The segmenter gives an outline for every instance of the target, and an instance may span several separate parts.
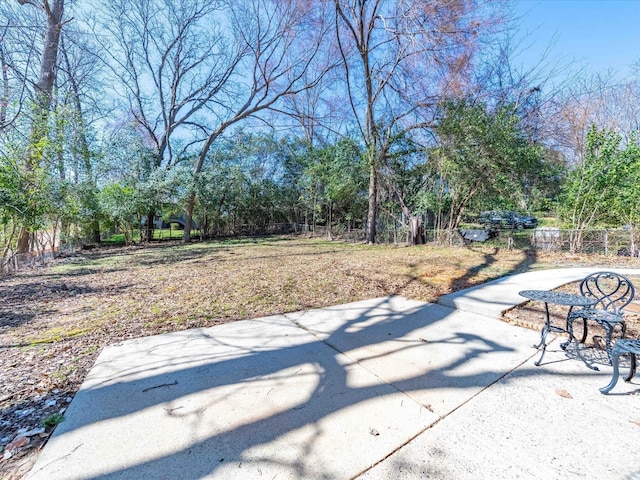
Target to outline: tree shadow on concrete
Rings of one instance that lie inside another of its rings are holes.
[[[108,465],[73,478],[167,478],[196,479],[215,474],[223,478],[251,478],[264,470],[284,473],[295,478],[347,478],[363,471],[487,387],[508,375],[489,358],[495,355],[513,356],[512,367],[522,364],[522,355],[506,339],[497,341],[476,333],[483,328],[450,318],[454,311],[446,307],[418,302],[402,307],[395,296],[290,316],[242,322],[148,338],[124,345],[126,351],[102,355],[83,389],[76,396],[65,421],[57,427],[52,443],[66,439],[67,448],[60,460],[49,457],[34,478],[68,478],[69,471],[55,472],[67,462],[91,461],[81,452],[98,448],[87,444],[112,435],[129,438],[111,439]],[[323,432],[349,416],[354,407],[369,409],[362,423],[345,423],[338,443],[345,448],[332,463],[313,462],[323,455],[317,450],[332,443]],[[128,419],[162,406],[167,415],[179,418],[185,429],[173,432],[176,448],[149,422],[128,425]],[[404,404],[401,417],[408,416],[409,427],[399,433],[393,444],[381,444],[377,437],[388,433],[376,424],[376,415]],[[120,465],[117,460],[138,443],[165,453],[142,456],[132,464]],[[295,442],[280,452],[294,431]],[[138,354],[127,360],[126,350]],[[159,446],[154,434],[164,438]],[[440,398],[443,389],[451,395]],[[116,421],[116,430],[108,429]],[[348,458],[348,465],[338,464]]]
[[[483,256],[483,262],[469,269],[462,275],[451,280],[451,290],[456,291],[475,286],[479,282],[472,280],[481,272],[489,268],[497,262],[496,257],[501,248],[495,246],[492,251],[488,252],[484,249],[470,245],[464,247]],[[488,280],[494,280],[505,276],[529,271],[532,265],[536,264],[538,260],[537,253],[535,249],[522,250],[525,256],[520,262],[515,265],[506,273],[494,278]]]

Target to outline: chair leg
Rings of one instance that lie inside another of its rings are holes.
[[[572,343],[573,340],[577,340],[573,334],[573,325],[572,320],[568,319],[567,318],[566,326],[566,330],[568,334],[568,339],[564,342],[560,344],[560,347],[564,350],[566,350],[568,346]]]
[[[631,380],[634,376],[636,372],[636,366],[637,368],[636,360],[636,356],[634,353],[630,353],[630,368],[629,375],[625,378],[625,382],[630,382]]]
[[[612,359],[612,351],[613,335],[616,325],[620,325],[621,329],[621,337],[619,338],[624,338],[626,333],[626,326],[624,322],[620,323],[612,323],[604,322],[600,324],[605,328],[606,334],[606,345],[605,345],[608,358],[611,363]]]
[[[564,344],[563,349],[570,344],[572,339],[574,339],[579,343],[585,343],[587,336],[588,331],[587,330],[587,320],[584,318],[568,318],[566,324],[567,328],[566,329],[570,336],[568,341]],[[575,320],[581,320],[583,325],[581,338],[579,340],[574,334],[573,324]]]
[[[614,349],[611,360],[613,368],[612,378],[609,384],[604,387],[599,389],[602,394],[608,394],[615,386],[618,380],[619,374],[619,360],[620,352]]]
[[[566,328],[569,338],[559,346],[565,351],[572,341],[576,340],[576,351],[578,356],[580,357],[580,343],[584,343],[586,339],[587,335],[587,320],[584,318],[575,317],[573,318],[567,318]],[[583,324],[582,335],[580,340],[574,335],[573,322],[576,320],[581,320]],[[583,360],[587,367],[595,371],[599,371],[598,367],[594,365],[590,365],[584,358]]]
[[[586,318],[582,318],[583,328],[583,333],[581,338],[579,341],[579,343],[583,343],[584,344],[586,340],[588,331],[587,323],[587,319]]]
[[[605,343],[606,341],[605,347],[608,358],[611,363],[612,361],[612,345],[611,345],[614,326],[608,323],[601,323],[604,328],[606,332],[606,338]]]
[[[546,339],[549,332],[550,331],[545,328],[547,327],[543,327],[540,344],[536,347],[536,346],[533,347],[538,348],[541,346],[543,347],[542,350],[541,354],[539,358],[534,364],[536,366],[540,366],[541,363],[544,356],[546,352]]]

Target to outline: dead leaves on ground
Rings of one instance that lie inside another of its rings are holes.
[[[185,245],[168,243],[139,247],[92,251],[80,256],[61,260],[54,266],[0,279],[0,393],[0,440],[7,444],[18,430],[38,428],[43,416],[50,413],[47,403],[65,401],[74,394],[103,346],[127,339],[195,327],[212,326],[224,322],[339,304],[390,295],[398,295],[430,302],[451,291],[531,268],[549,268],[560,265],[603,264],[601,257],[573,259],[564,258],[563,254],[529,253],[476,246],[472,248],[414,247],[334,243],[297,237],[276,237],[258,240],[246,239]],[[0,464],[0,478],[16,465]],[[536,311],[523,314],[533,322],[540,322]],[[623,258],[625,267],[634,259]],[[32,413],[20,417],[26,408]]]

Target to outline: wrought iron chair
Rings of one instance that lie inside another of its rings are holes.
[[[588,333],[588,321],[595,322],[604,328],[606,335],[606,346],[607,355],[610,361],[612,357],[612,336],[617,326],[620,330],[620,337],[624,338],[626,331],[626,326],[622,311],[634,298],[635,292],[632,282],[625,276],[617,273],[604,271],[591,274],[580,283],[580,291],[582,295],[598,301],[592,306],[570,310],[567,319],[567,328],[570,337],[561,347],[565,348],[575,339],[580,343],[584,343]],[[582,334],[579,341],[574,334],[574,323],[582,319]],[[592,368],[597,370],[597,366]]]
[[[621,355],[628,354],[630,355],[630,370],[629,374],[625,379],[626,382],[630,382],[636,371],[636,355],[640,355],[640,340],[634,339],[619,339],[616,343],[612,351],[611,360],[613,367],[613,372],[611,382],[605,387],[599,389],[601,393],[606,394],[615,387],[619,376],[619,358]]]

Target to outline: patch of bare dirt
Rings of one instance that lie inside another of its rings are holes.
[[[0,279],[0,448],[0,480],[20,479],[26,474],[103,347],[127,339],[167,332],[390,295],[398,295],[433,302],[442,295],[505,275],[529,270],[562,266],[605,265],[639,267],[638,259],[619,257],[600,257],[535,253],[484,247],[465,248],[372,246],[319,241],[294,237],[279,237],[259,240],[248,239],[187,245],[171,244],[93,251],[80,256],[60,260],[51,266]],[[507,320],[539,329],[544,312],[533,303],[509,313]]]

